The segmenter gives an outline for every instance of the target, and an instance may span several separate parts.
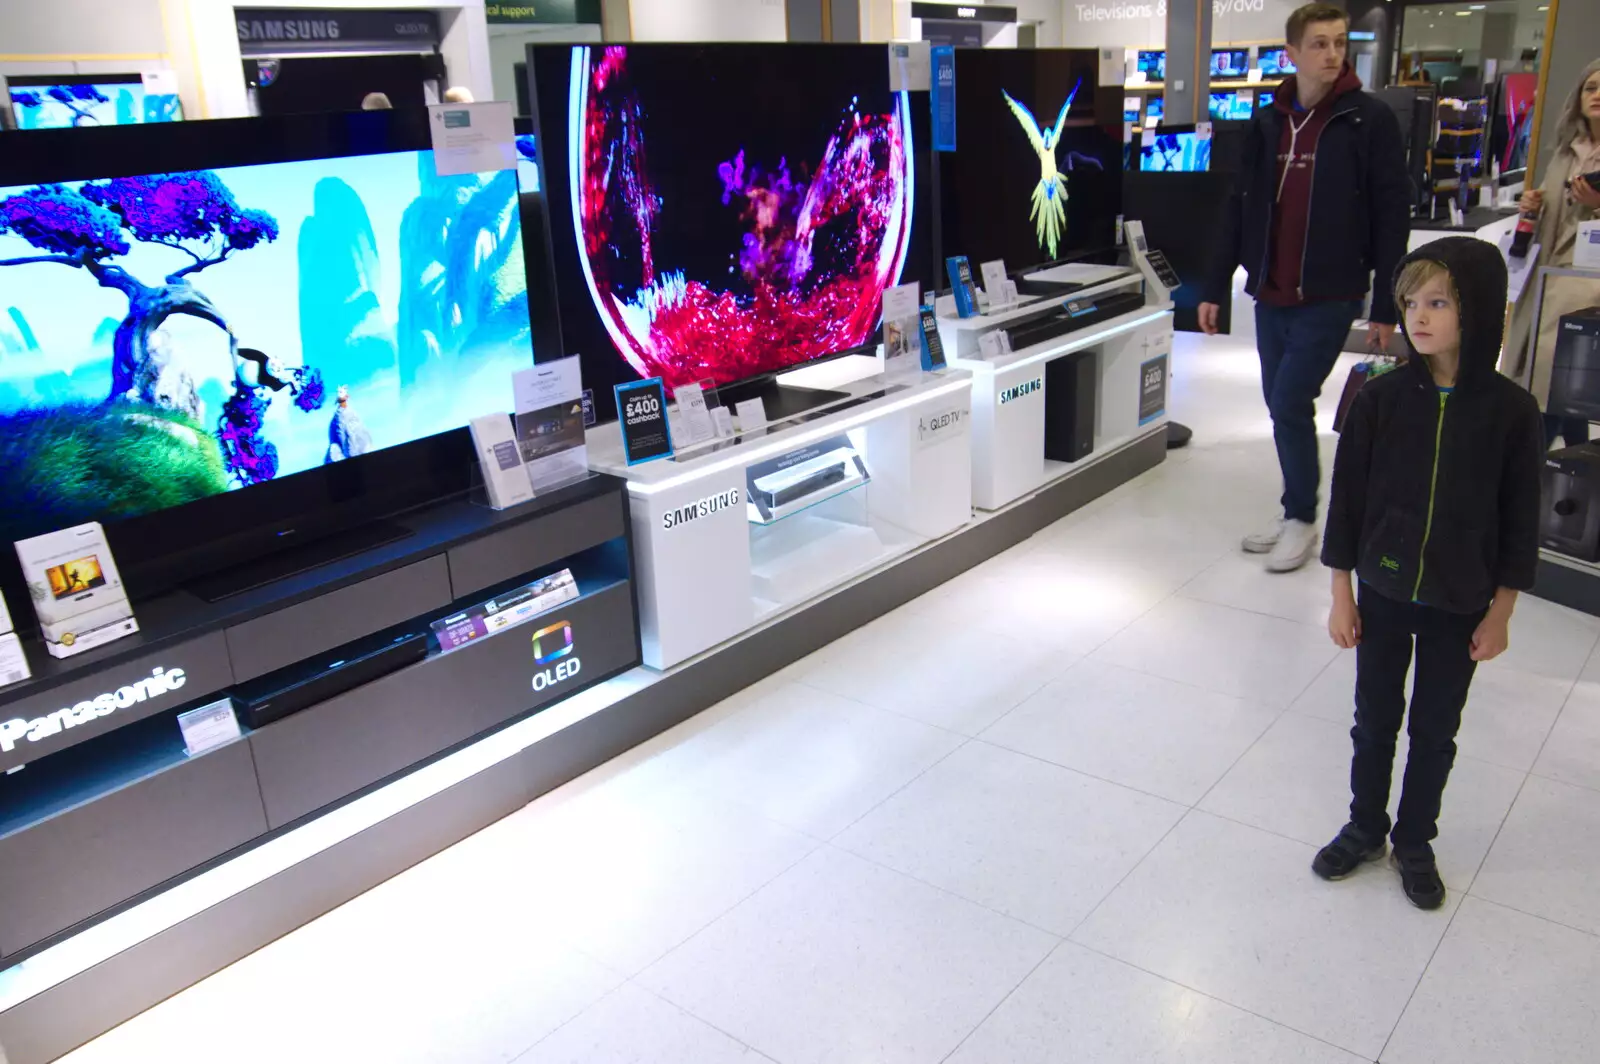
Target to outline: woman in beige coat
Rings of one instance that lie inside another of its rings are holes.
[[[1542,210],[1534,240],[1542,248],[1537,266],[1572,267],[1579,223],[1600,217],[1600,191],[1581,177],[1600,170],[1600,61],[1589,63],[1563,110],[1556,134],[1556,148],[1539,189],[1525,192],[1520,205],[1523,211]],[[1556,332],[1561,315],[1600,304],[1600,280],[1568,277],[1549,277],[1536,336],[1533,321],[1538,276],[1534,274],[1515,306],[1504,358],[1506,372],[1530,389],[1543,408],[1547,405]],[[1588,440],[1589,425],[1582,419],[1545,416],[1548,441],[1560,434],[1568,446]]]

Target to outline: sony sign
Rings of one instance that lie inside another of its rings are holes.
[[[157,666],[150,676],[112,692],[104,693],[41,717],[29,720],[18,718],[0,722],[0,754],[14,751],[19,741],[37,742],[59,734],[64,730],[83,725],[148,700],[162,697],[183,687],[187,679],[183,669],[166,669]]]

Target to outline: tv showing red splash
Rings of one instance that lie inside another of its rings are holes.
[[[891,91],[882,47],[841,45],[633,45],[530,47],[530,69],[566,350],[580,355],[601,419],[611,416],[612,385],[632,379],[661,376],[670,390],[686,382],[709,381],[719,386],[768,374],[867,345],[876,339],[884,291],[902,280],[909,259],[932,261],[918,217],[917,168],[910,95]]]

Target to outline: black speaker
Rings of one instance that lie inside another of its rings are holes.
[[[1542,507],[1540,527],[1540,545],[1570,556],[1590,561],[1600,560],[1600,445],[1585,444],[1550,453],[1546,458],[1541,479]]]
[[[1077,462],[1093,452],[1097,390],[1096,386],[1097,364],[1093,350],[1074,354],[1048,362],[1045,369],[1045,456],[1048,461]]]
[[[1548,414],[1564,417],[1600,418],[1600,305],[1561,316],[1553,355],[1547,409]]]
[[[426,80],[432,80],[444,85],[447,81],[447,70],[445,60],[442,54],[436,52],[422,55],[422,63],[423,75]]]
[[[395,636],[381,636],[263,676],[240,685],[231,691],[244,723],[254,730],[423,659],[428,655],[429,643],[426,633],[405,632]]]

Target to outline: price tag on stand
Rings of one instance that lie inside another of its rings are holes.
[[[674,452],[667,416],[668,404],[662,379],[658,377],[629,383],[616,385],[614,389],[627,465],[631,465],[671,456]]]
[[[179,715],[177,719],[188,756],[198,756],[241,737],[242,733],[231,698],[225,698]]]
[[[716,431],[708,407],[702,385],[696,382],[679,385],[674,394],[684,427],[683,445],[689,446],[714,438]]]

